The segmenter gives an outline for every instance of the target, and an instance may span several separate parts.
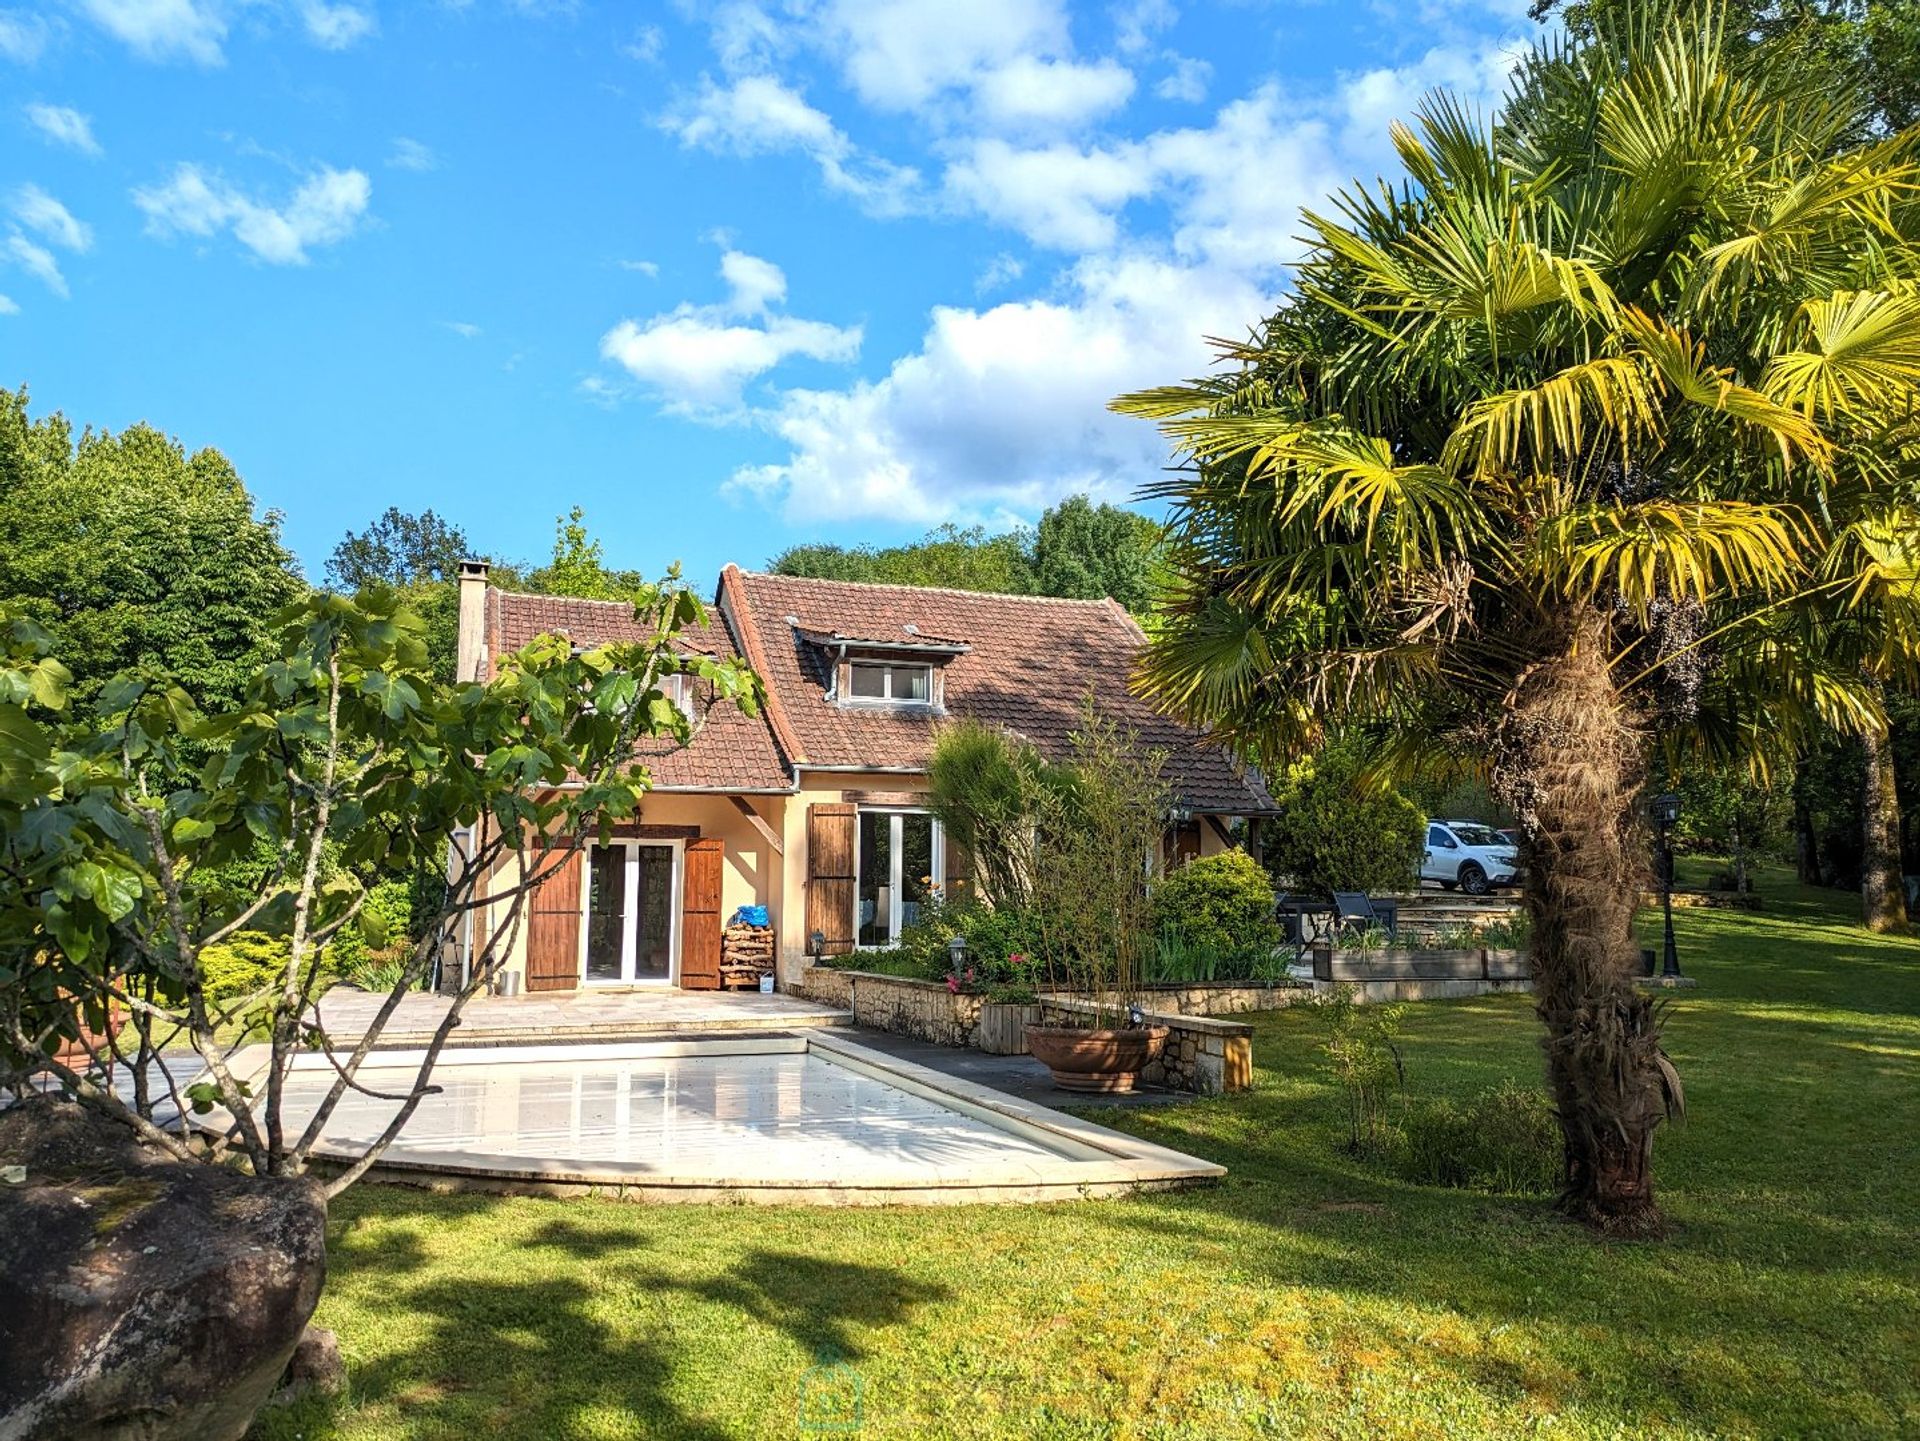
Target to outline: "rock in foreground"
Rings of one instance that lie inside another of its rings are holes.
[[[23,1184],[0,1184],[0,1441],[237,1441],[278,1382],[319,1298],[325,1274],[325,1200],[312,1180],[260,1180],[209,1165],[177,1161],[138,1142],[129,1130],[67,1102],[38,1098],[0,1112],[0,1165],[26,1167]]]

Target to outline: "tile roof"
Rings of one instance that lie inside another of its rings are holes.
[[[718,702],[710,685],[696,683],[697,723],[693,737],[685,747],[659,740],[643,741],[636,753],[647,762],[657,789],[728,792],[790,789],[793,779],[765,715],[750,717],[731,702]],[[559,632],[583,646],[647,639],[647,632],[634,621],[631,603],[524,594],[489,588],[486,594],[482,680],[491,675],[495,661],[544,634]],[[712,610],[706,623],[683,630],[678,637],[681,650],[725,659],[739,654],[724,619]]]
[[[940,717],[926,710],[842,707],[826,701],[832,663],[818,636],[951,638],[969,647],[943,667],[946,712],[996,723],[1024,736],[1052,759],[1067,755],[1081,699],[1091,685],[1102,711],[1135,731],[1146,746],[1168,751],[1168,778],[1187,809],[1243,815],[1273,810],[1274,804],[1258,774],[1129,692],[1127,682],[1143,635],[1130,616],[1114,601],[1079,601],[807,579],[746,572],[727,567],[719,594],[748,655],[780,702],[772,721],[791,758],[810,766],[924,768]]]

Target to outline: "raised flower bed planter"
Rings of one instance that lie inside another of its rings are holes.
[[[1340,950],[1325,946],[1313,947],[1313,973],[1316,981],[1355,982],[1402,980],[1486,980],[1486,949],[1477,947],[1417,950]]]

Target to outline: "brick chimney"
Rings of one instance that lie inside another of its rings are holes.
[[[490,567],[486,560],[469,559],[462,561],[460,567],[457,633],[456,680],[466,683],[477,680],[485,660],[485,603]]]

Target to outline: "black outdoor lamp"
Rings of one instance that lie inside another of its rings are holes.
[[[1674,792],[1663,792],[1649,803],[1649,809],[1658,829],[1661,858],[1660,876],[1664,917],[1664,957],[1662,971],[1663,977],[1677,977],[1681,975],[1673,926],[1672,895],[1674,864],[1671,846],[1671,832],[1679,817],[1681,809],[1680,797]]]
[[[817,960],[824,956],[825,938],[823,931],[815,929],[809,937],[809,954]]]
[[[950,972],[957,976],[964,974],[967,945],[964,935],[956,934],[948,941]]]

